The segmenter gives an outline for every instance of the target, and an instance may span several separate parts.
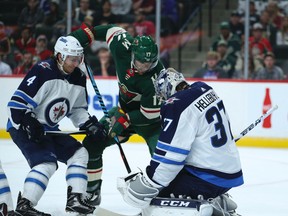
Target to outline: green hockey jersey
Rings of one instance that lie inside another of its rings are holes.
[[[161,104],[155,94],[153,81],[158,75],[160,71],[164,68],[161,62],[159,60],[156,67],[142,75],[139,75],[131,62],[132,55],[131,54],[131,45],[133,41],[133,37],[126,32],[123,28],[113,25],[103,25],[94,27],[94,40],[106,41],[112,54],[116,67],[116,72],[119,88],[119,106],[128,114],[132,125],[148,125],[160,121],[160,108]],[[77,38],[77,35],[71,34]],[[86,44],[81,41],[81,44]]]

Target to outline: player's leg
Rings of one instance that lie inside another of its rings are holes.
[[[70,213],[90,214],[96,209],[87,203],[86,202],[87,175],[88,152],[82,145],[82,144],[72,137],[68,135],[66,136],[55,136],[54,139],[56,143],[55,148],[56,155],[59,161],[63,162],[67,164],[66,176],[67,188],[67,196],[66,211]]]
[[[140,126],[136,127],[136,126],[133,127],[138,135],[142,136],[145,140],[148,146],[150,155],[153,155],[154,152],[156,147],[159,135],[161,131],[161,126],[160,122],[159,122],[146,126]]]
[[[25,179],[23,193],[19,192],[16,209],[16,213],[20,215],[32,215],[49,216],[51,215],[39,211],[34,208],[44,193],[48,184],[50,177],[53,175],[57,168],[57,161],[54,155],[54,150],[53,145],[50,144],[54,142],[48,136],[40,143],[36,143],[29,140],[26,133],[22,129],[17,130],[11,127],[9,130],[10,135],[14,142],[19,148],[22,152],[26,159],[31,169],[26,178]]]
[[[5,215],[5,216],[8,215],[8,211],[12,213],[13,209],[14,210],[11,193],[7,178],[5,174],[0,161],[0,216]]]
[[[89,158],[87,168],[88,177],[88,181],[87,190],[88,198],[87,202],[92,205],[94,206],[98,206],[100,204],[101,200],[101,188],[102,180],[101,178],[103,169],[103,163],[102,156],[105,149],[105,148],[114,144],[115,144],[115,140],[112,138],[108,138],[104,141],[97,141],[88,136],[86,136],[83,141],[83,145],[87,150],[89,154]],[[109,129],[109,123],[106,118],[107,117],[103,117],[100,121],[105,127],[108,132]],[[127,133],[120,137],[118,137],[121,143],[126,142],[129,138],[129,133]],[[117,109],[117,107],[113,107],[109,112],[109,116],[113,116],[114,113]]]

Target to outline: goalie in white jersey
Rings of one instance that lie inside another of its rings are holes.
[[[85,198],[87,183],[87,173],[88,153],[81,143],[71,136],[67,135],[58,136],[44,135],[44,131],[59,131],[58,124],[65,116],[69,117],[76,127],[86,131],[92,140],[103,139],[106,137],[104,126],[100,124],[95,116],[90,116],[88,112],[86,81],[86,75],[78,68],[83,61],[83,49],[78,40],[71,36],[61,36],[57,41],[54,48],[55,50],[53,58],[36,63],[24,78],[8,103],[8,113],[9,117],[7,126],[7,130],[10,134],[14,142],[22,152],[31,168],[25,180],[23,194],[19,193],[16,210],[17,215],[34,216],[47,216],[51,215],[39,211],[34,208],[44,193],[48,184],[49,180],[56,170],[58,161],[67,164],[66,179],[68,189],[66,211],[76,213],[88,214],[93,212],[95,208],[85,202]]]
[[[231,131],[229,119],[222,100],[210,86],[203,82],[195,82],[190,85],[186,82],[183,75],[171,68],[161,70],[161,72],[155,82],[156,95],[163,99],[163,104],[161,108],[162,131],[159,137],[156,149],[151,160],[150,164],[143,173],[133,174],[125,178],[120,178],[118,187],[125,201],[134,206],[144,209],[148,207],[152,198],[156,197],[169,198],[172,194],[176,197],[188,197],[196,200],[200,198],[204,200],[214,200],[209,203],[227,204],[225,209],[214,209],[213,215],[233,215],[237,206],[233,201],[229,199],[225,193],[232,188],[243,184],[243,178],[239,154],[234,140]],[[208,213],[202,213],[202,215],[211,215]]]

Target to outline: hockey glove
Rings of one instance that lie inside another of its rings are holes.
[[[117,188],[123,197],[124,201],[134,207],[143,209],[148,207],[152,199],[156,197],[161,189],[163,188],[162,186],[154,182],[147,176],[146,172],[143,173],[141,172],[137,173],[134,173],[130,174],[126,177],[121,177],[117,179]]]
[[[83,130],[85,130],[88,136],[94,140],[104,140],[107,136],[107,134],[104,125],[99,122],[95,116],[90,116],[88,120],[78,129]]]
[[[109,133],[109,136],[113,138],[114,137],[117,135],[121,135],[121,134],[124,130],[130,126],[130,124],[128,116],[122,109],[118,108],[117,110],[111,118],[111,125]]]
[[[23,118],[21,124],[21,128],[27,133],[28,137],[28,139],[37,143],[39,143],[44,134],[44,126],[36,119],[36,115],[32,112],[28,112],[30,113],[26,113]]]

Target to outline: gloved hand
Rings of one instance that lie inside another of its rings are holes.
[[[111,137],[115,137],[116,135],[120,135],[124,130],[130,126],[130,123],[127,115],[122,109],[118,108],[117,110],[111,118],[111,125],[109,133],[110,138]]]
[[[23,118],[21,124],[21,128],[27,133],[29,140],[39,143],[44,134],[44,126],[36,119],[36,115],[32,112],[28,112],[30,113],[26,113]]]
[[[157,196],[159,192],[163,187],[160,185],[154,182],[147,176],[146,172],[142,173],[143,172],[140,172],[136,173],[131,173],[127,176],[125,177],[121,177],[117,179],[117,188],[123,197],[124,201],[134,207],[143,209],[149,206],[151,200]]]
[[[107,133],[105,129],[104,125],[99,122],[98,121],[96,117],[97,116],[90,116],[88,120],[78,129],[83,130],[84,130],[88,133],[86,134],[96,140],[103,140],[107,137]]]

